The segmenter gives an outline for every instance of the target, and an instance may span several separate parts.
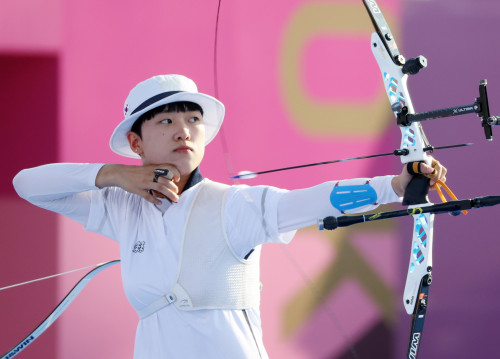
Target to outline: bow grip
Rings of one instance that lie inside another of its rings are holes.
[[[404,195],[402,205],[412,205],[428,203],[429,202],[428,195],[430,184],[430,178],[424,175],[417,173],[412,170],[414,162],[409,162],[407,165],[408,172],[413,175],[413,177],[406,188]]]

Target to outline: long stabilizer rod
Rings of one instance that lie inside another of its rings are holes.
[[[471,199],[460,200],[420,207],[417,206],[402,210],[390,211],[364,215],[349,215],[338,217],[331,216],[320,219],[318,225],[320,230],[333,230],[339,227],[344,227],[360,223],[411,215],[417,215],[423,213],[431,213],[435,214],[450,213],[457,213],[463,210],[467,210],[473,208],[477,208],[493,206],[500,204],[500,195],[492,195],[490,196],[478,197]]]

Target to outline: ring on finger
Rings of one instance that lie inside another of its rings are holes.
[[[154,182],[158,182],[158,178],[160,177],[164,177],[168,179],[168,180],[172,180],[173,178],[173,173],[167,169],[155,169],[154,171],[155,175],[153,181]]]

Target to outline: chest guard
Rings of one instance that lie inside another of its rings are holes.
[[[248,260],[242,259],[233,251],[227,236],[224,221],[225,202],[229,186],[211,181],[202,183],[191,204],[185,224],[176,283],[172,291],[138,312],[141,320],[166,306],[172,304],[182,310],[215,309],[245,309],[258,306],[260,302],[260,246],[256,248]]]

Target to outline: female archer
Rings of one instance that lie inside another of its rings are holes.
[[[141,166],[113,164],[51,164],[21,171],[14,179],[15,189],[21,197],[38,206],[64,215],[82,224],[85,229],[106,236],[119,243],[123,284],[127,298],[139,315],[134,352],[134,359],[179,358],[268,358],[263,343],[259,309],[260,297],[259,264],[261,245],[268,243],[289,243],[298,229],[315,224],[318,217],[342,214],[338,201],[329,199],[335,186],[368,186],[372,204],[352,208],[348,213],[369,211],[379,204],[399,202],[412,176],[404,169],[400,175],[326,182],[310,188],[289,191],[268,186],[227,185],[204,178],[199,169],[206,145],[215,137],[223,121],[224,105],[213,97],[199,93],[193,81],[181,75],[162,75],[148,79],[132,89],[125,103],[125,118],[116,128],[110,140],[111,149],[119,155],[141,159]],[[439,179],[445,181],[446,169],[436,161],[434,168],[423,164],[420,172],[432,175],[431,186]]]

